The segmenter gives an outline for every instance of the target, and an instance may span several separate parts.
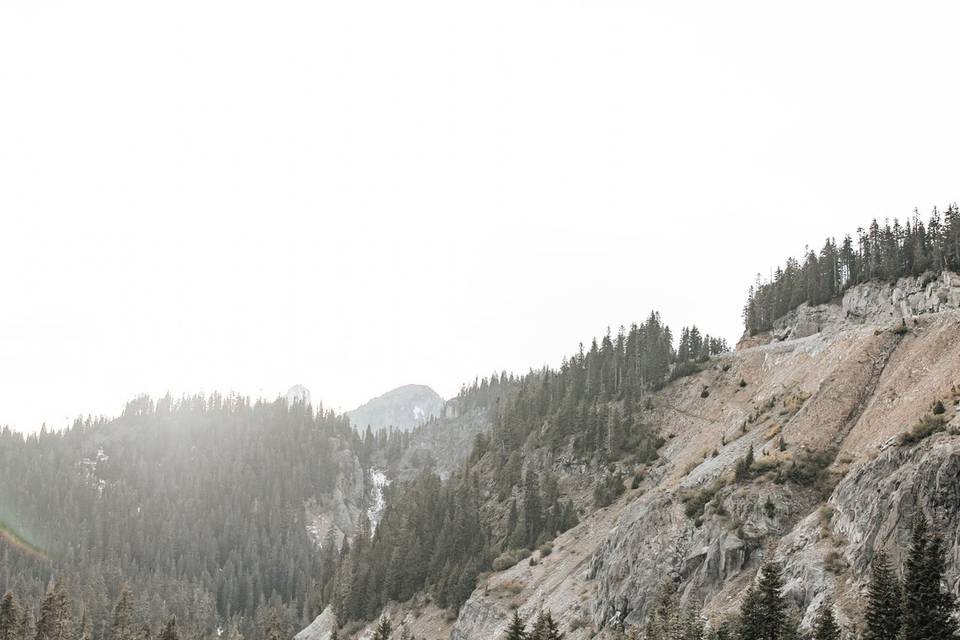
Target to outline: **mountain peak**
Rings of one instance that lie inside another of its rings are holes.
[[[407,431],[412,429],[429,419],[441,414],[444,404],[443,398],[428,386],[419,384],[408,384],[396,388],[372,399],[353,410],[346,413],[352,424],[358,428],[369,426],[375,429],[393,427]]]
[[[296,384],[288,389],[286,393],[286,400],[289,405],[300,403],[307,405],[311,403],[311,395],[309,389],[300,384]]]

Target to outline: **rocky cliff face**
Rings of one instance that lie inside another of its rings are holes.
[[[642,483],[607,508],[586,510],[579,525],[555,539],[553,553],[482,578],[453,625],[423,633],[426,639],[484,640],[501,636],[515,608],[529,622],[541,608],[550,608],[569,640],[615,637],[615,629],[642,621],[664,579],[676,581],[684,604],[699,606],[712,621],[734,612],[763,559],[772,555],[782,560],[794,614],[808,625],[827,597],[836,602],[841,623],[850,631],[858,624],[870,559],[883,548],[896,560],[907,543],[910,518],[919,507],[947,537],[950,585],[960,591],[960,312],[960,278],[950,273],[940,278],[908,278],[894,285],[870,284],[850,290],[838,304],[798,309],[767,338],[716,359],[705,370],[674,382],[653,396],[643,421],[658,430],[666,442]],[[752,447],[756,461],[748,477],[736,479],[733,469]],[[931,410],[937,399],[945,411],[936,417]]]
[[[880,323],[897,321],[919,315],[960,309],[960,275],[945,271],[938,278],[930,274],[899,279],[896,283],[882,282],[873,282],[853,287],[845,293],[839,304],[812,306],[804,304],[776,321],[771,336],[776,340],[803,338],[821,332],[836,332],[851,324]]]
[[[312,623],[298,633],[293,640],[331,640],[338,625],[336,617],[331,607],[328,605],[320,615],[316,617]]]
[[[339,546],[344,538],[355,535],[361,512],[366,514],[375,528],[384,508],[383,493],[388,481],[383,472],[375,467],[364,469],[356,455],[345,449],[341,449],[336,455],[338,474],[336,486],[330,495],[318,500],[310,501],[306,506],[306,519],[308,532],[317,545],[322,545],[329,532],[333,533],[336,542]]]
[[[897,555],[906,544],[910,518],[919,505],[948,536],[950,576],[954,590],[960,589],[960,439],[954,385],[960,385],[960,284],[954,274],[936,280],[904,279],[895,286],[870,284],[850,290],[840,304],[800,310],[782,323],[780,339],[721,356],[709,370],[677,381],[653,396],[648,419],[666,439],[660,460],[639,489],[627,492],[615,505],[594,513],[556,540],[554,553],[536,568],[522,564],[487,578],[464,606],[450,637],[460,640],[495,637],[503,631],[515,606],[529,620],[544,606],[558,615],[569,638],[607,637],[619,625],[641,622],[664,579],[678,582],[683,602],[701,606],[708,618],[717,619],[734,611],[764,557],[772,554],[784,561],[787,587],[797,615],[808,625],[825,598],[835,599],[848,629],[860,621],[860,594],[867,581],[869,561],[880,548]],[[936,399],[946,402],[948,419],[940,432],[915,444],[900,444],[897,438],[928,416]],[[752,446],[757,459],[752,479],[736,482],[732,469]]]

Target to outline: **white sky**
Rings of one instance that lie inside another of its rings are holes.
[[[872,217],[901,216],[960,199],[960,49],[956,43],[960,4],[946,3],[772,3],[563,1],[322,2],[2,0],[0,9],[0,421],[30,431],[44,422],[59,427],[81,412],[116,414],[134,394],[222,390],[272,397],[301,382],[329,406],[346,409],[401,383],[426,383],[448,397],[477,374],[551,364],[609,326],[641,320],[655,306],[675,329],[688,322],[736,341],[744,293],[754,275],[830,235],[852,230]]]

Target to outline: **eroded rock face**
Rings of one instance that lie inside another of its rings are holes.
[[[772,336],[775,340],[797,339],[807,337],[838,326],[842,323],[844,316],[843,310],[835,305],[820,305],[812,307],[805,303],[789,312],[783,317],[775,321]]]
[[[581,524],[555,539],[551,554],[478,579],[478,585],[450,629],[438,620],[424,635],[429,640],[477,640],[501,637],[515,608],[529,625],[542,607],[550,609],[568,639],[615,638],[614,627],[640,623],[665,578],[677,581],[683,602],[701,606],[712,620],[735,611],[765,556],[783,560],[787,594],[807,627],[827,597],[836,603],[836,615],[849,632],[857,624],[870,561],[878,549],[886,549],[898,565],[908,542],[910,518],[918,505],[947,537],[949,582],[955,593],[960,592],[960,435],[952,435],[960,426],[953,387],[960,382],[960,280],[950,275],[933,280],[905,279],[898,286],[868,285],[850,291],[842,304],[798,312],[790,339],[752,346],[721,357],[696,374],[675,381],[653,395],[642,420],[665,438],[657,462],[645,469],[644,483],[602,510],[582,502]],[[796,456],[831,450],[827,486],[817,488],[776,477]],[[948,429],[911,446],[901,446],[896,438],[929,413],[935,398],[947,402]],[[480,413],[457,427],[448,447],[423,449],[440,458],[457,456],[489,418]],[[732,469],[750,448],[767,471],[750,480],[735,483]],[[559,476],[590,476],[591,468],[560,453],[550,464]],[[691,496],[709,492],[702,509],[688,508]],[[919,317],[900,330],[900,319],[915,314]],[[451,426],[440,418],[435,427]]]
[[[307,525],[308,531],[316,544],[322,544],[331,530],[337,543],[341,543],[344,537],[353,537],[359,514],[365,510],[368,502],[368,484],[365,472],[356,455],[345,449],[340,449],[335,455],[336,463],[339,471],[335,488],[330,495],[318,503],[308,505],[306,509]]]
[[[299,632],[294,638],[294,640],[330,640],[337,625],[336,617],[331,607],[327,606],[324,610],[311,624]]]
[[[760,565],[765,544],[784,535],[818,500],[812,493],[783,484],[765,483],[743,483],[719,488],[701,514],[685,512],[684,498],[705,489],[688,490],[680,488],[662,495],[643,496],[627,507],[604,544],[594,554],[590,577],[599,581],[593,619],[599,625],[640,625],[648,613],[664,580],[671,579],[680,586],[681,604],[698,606],[730,591],[731,583],[745,583],[740,577],[752,575]]]
[[[463,608],[451,636],[457,640],[496,637],[502,632],[515,606],[529,622],[543,606],[562,613],[569,638],[614,637],[613,627],[640,623],[665,578],[677,581],[683,602],[701,606],[711,620],[733,613],[766,556],[783,560],[788,597],[807,628],[827,597],[837,603],[836,614],[849,631],[861,620],[860,602],[873,554],[879,547],[905,549],[914,505],[918,503],[948,536],[951,587],[957,592],[960,567],[960,437],[946,432],[912,446],[901,446],[896,438],[929,412],[933,398],[951,398],[951,386],[960,383],[960,314],[952,311],[924,315],[902,335],[893,319],[866,327],[850,322],[805,338],[748,348],[720,359],[715,367],[673,383],[654,396],[647,419],[667,440],[641,491],[629,492],[611,507],[585,516],[580,526],[558,538],[547,572],[523,564],[484,580]],[[836,485],[828,498],[813,486],[777,480],[774,471],[743,483],[733,482],[732,469],[752,445],[759,464],[787,464],[796,456],[828,449],[836,453],[826,473]],[[687,512],[684,498],[705,490],[715,492],[702,510]],[[708,399],[699,394],[704,384],[712,390]],[[593,527],[593,535],[579,533]]]
[[[960,308],[960,275],[949,272],[945,272],[936,278],[930,274],[914,277],[901,278],[895,284],[885,283],[869,283],[852,288],[845,294],[841,305],[843,316],[851,321],[897,320],[915,315],[937,312]]]
[[[900,278],[896,283],[882,282],[872,282],[856,286],[846,291],[839,305],[831,304],[812,306],[805,303],[774,322],[771,338],[778,340],[799,339],[823,332],[836,333],[851,324],[889,323],[919,315],[960,309],[960,275],[950,272],[943,272],[939,277],[929,273],[920,276]],[[741,342],[745,346],[751,346],[755,342],[746,338]]]
[[[870,563],[878,551],[885,550],[894,566],[901,566],[909,543],[912,518],[918,507],[947,539],[947,582],[955,593],[960,589],[960,437],[942,433],[931,437],[912,447],[889,446],[875,459],[853,468],[839,483],[825,506],[812,513],[780,542],[776,555],[783,560],[786,587],[805,614],[805,623],[811,624],[819,606],[827,597],[839,600],[838,615],[851,627],[862,615],[861,595],[868,587]]]

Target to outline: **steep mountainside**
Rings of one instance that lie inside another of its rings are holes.
[[[960,345],[960,277],[950,272],[939,277],[904,278],[892,286],[870,283],[850,288],[839,301],[816,307],[803,305],[771,330],[744,340],[736,351],[713,358],[706,367],[647,396],[643,422],[664,439],[654,463],[619,461],[614,466],[637,479],[611,505],[597,509],[588,492],[606,476],[602,467],[576,462],[562,451],[549,452],[530,440],[523,446],[524,462],[553,470],[563,491],[578,504],[581,523],[554,539],[551,552],[535,551],[531,559],[483,576],[455,620],[445,620],[433,606],[419,600],[387,607],[385,613],[423,638],[467,640],[501,637],[515,608],[528,623],[543,608],[550,608],[568,638],[615,637],[617,630],[641,623],[665,578],[676,581],[684,604],[701,607],[706,618],[716,621],[734,612],[764,558],[775,557],[784,562],[788,594],[796,615],[808,627],[818,607],[828,598],[836,602],[841,623],[849,630],[859,624],[869,562],[877,551],[886,550],[896,561],[908,544],[910,518],[918,506],[947,537],[947,575],[954,594],[960,589]],[[322,631],[300,636],[312,640],[330,637]],[[369,636],[368,627],[358,630],[357,637]]]
[[[366,447],[344,417],[318,412],[301,402],[251,402],[245,397],[212,395],[152,400],[145,397],[130,401],[119,418],[80,421],[64,432],[45,431],[27,438],[0,428],[0,590],[14,592],[22,603],[37,602],[55,577],[63,580],[90,623],[95,639],[107,634],[121,587],[126,584],[141,602],[140,622],[157,628],[175,614],[184,636],[202,638],[217,628],[235,626],[252,637],[263,637],[263,623],[274,619],[283,629],[304,623],[320,612],[311,583],[323,573],[322,562],[303,515],[303,504],[331,499],[344,486],[343,471],[353,468]]]
[[[367,402],[346,414],[353,425],[360,429],[370,426],[374,429],[392,428],[409,431],[433,417],[440,415],[444,405],[443,399],[430,387],[423,385],[405,385],[392,390]]]

